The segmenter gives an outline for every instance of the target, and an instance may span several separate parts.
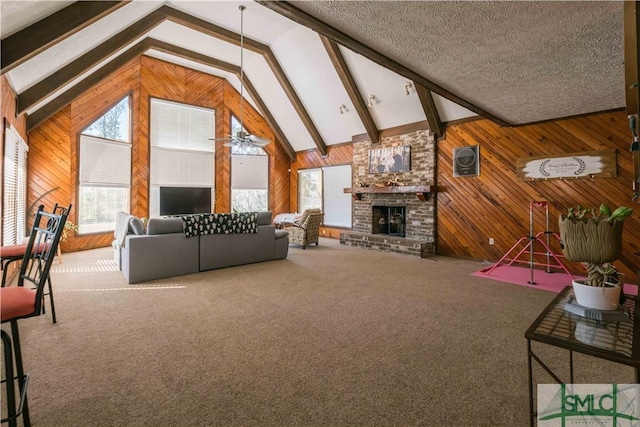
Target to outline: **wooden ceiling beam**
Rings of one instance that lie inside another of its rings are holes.
[[[0,44],[0,48],[2,61],[0,74],[3,74],[20,65],[55,44],[74,34],[130,2],[130,0],[126,1],[78,1],[27,27],[3,39]]]
[[[145,52],[152,47],[150,39],[144,39],[114,59],[95,71],[84,79],[33,113],[27,116],[27,132],[29,132],[70,103],[79,96],[96,84],[127,63]]]
[[[430,129],[435,135],[436,140],[444,136],[445,128],[441,120],[431,92],[426,88],[419,84],[415,84],[415,88],[421,104],[426,116]]]
[[[327,146],[302,102],[271,49],[268,45],[259,42],[250,38],[244,37],[244,47],[253,52],[262,55],[290,101],[315,144],[318,149],[323,155],[327,155]],[[226,42],[239,46],[240,44],[240,35],[234,32],[180,11],[172,9],[168,19],[183,26],[193,29]]]
[[[392,71],[419,84],[443,97],[503,126],[511,126],[511,124],[500,118],[476,106],[438,85],[425,78],[419,74],[372,49],[364,44],[316,18],[293,5],[294,2],[265,0],[254,0],[258,3],[308,28]]]
[[[162,6],[120,32],[111,38],[97,46],[51,75],[37,83],[17,96],[17,115],[23,114],[32,107],[105,59],[123,49],[128,45],[165,21],[170,11],[167,6]]]
[[[356,83],[337,44],[325,36],[320,35],[321,40],[342,83],[372,143],[377,144],[380,140],[380,132],[371,115],[368,108],[359,91]]]
[[[640,76],[640,55],[637,53],[640,48],[640,1],[624,1],[624,50],[626,111],[628,115],[638,114],[640,110],[640,102],[638,81]],[[636,87],[632,87],[635,83]]]
[[[193,51],[151,38],[145,38],[129,49],[88,76],[80,82],[43,107],[27,118],[27,131],[31,130],[89,89],[130,61],[152,49],[178,56],[196,62],[232,73],[240,79],[240,67]],[[257,105],[266,122],[274,131],[276,137],[290,157],[293,162],[297,156],[291,145],[250,81],[245,74],[244,83],[248,93]]]
[[[240,35],[211,23],[164,5],[113,37],[17,96],[18,114],[22,114],[82,74],[125,47],[164,21],[168,20],[232,44],[240,46]],[[310,116],[271,49],[266,45],[250,38],[244,37],[244,46],[249,50],[262,55],[274,74],[320,152],[324,155],[328,152],[326,145]],[[33,115],[40,117],[44,115],[51,115],[50,110],[40,115],[37,110]],[[286,145],[290,146],[289,141],[278,136]],[[276,125],[273,129],[277,128],[282,135],[280,127]],[[271,116],[270,120],[276,121]]]

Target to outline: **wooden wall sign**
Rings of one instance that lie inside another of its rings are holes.
[[[527,158],[518,158],[516,163],[517,177],[518,181],[525,181],[545,179],[558,179],[588,177],[609,178],[617,176],[616,154],[616,150],[591,151],[576,153],[570,153],[554,156],[546,156]]]

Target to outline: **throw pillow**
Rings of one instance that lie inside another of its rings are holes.
[[[143,223],[141,219],[136,217],[131,217],[129,221],[129,227],[132,233],[136,235],[144,235],[145,233],[145,228]]]

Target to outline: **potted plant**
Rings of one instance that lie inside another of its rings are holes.
[[[618,280],[619,274],[612,263],[619,258],[622,246],[622,235],[624,220],[634,211],[630,208],[622,206],[612,212],[607,205],[602,204],[598,211],[581,207],[569,208],[567,215],[560,215],[559,220],[560,237],[564,254],[567,260],[582,263],[586,266],[588,277],[583,280],[573,280],[573,287],[577,303],[586,307],[603,310],[617,309],[622,287]]]

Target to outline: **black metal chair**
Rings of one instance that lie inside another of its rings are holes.
[[[27,393],[28,376],[24,372],[18,327],[18,320],[31,317],[38,316],[43,312],[43,298],[45,285],[49,277],[49,273],[70,208],[66,208],[62,214],[48,213],[44,211],[44,207],[40,206],[36,214],[32,230],[28,241],[18,277],[18,286],[0,287],[0,316],[2,324],[9,323],[11,335],[3,329],[1,335],[3,344],[5,371],[5,378],[1,381],[6,384],[7,417],[0,420],[3,423],[8,422],[11,427],[17,426],[18,417],[22,416],[22,420],[25,427],[30,426]],[[15,383],[17,379],[20,401],[17,409],[15,402]],[[15,361],[15,377],[14,374],[14,359]]]
[[[0,266],[3,271],[1,287],[5,287],[6,285],[7,274],[9,270],[9,266],[13,263],[23,259],[28,244],[21,244],[17,245],[0,246]],[[48,292],[44,294],[49,296],[51,306],[52,322],[57,323],[54,300],[51,278],[50,275],[47,279],[48,285]],[[62,207],[55,203],[52,213],[60,215],[64,214],[68,217],[71,206],[67,207]],[[43,313],[45,312],[45,308],[43,305]]]

